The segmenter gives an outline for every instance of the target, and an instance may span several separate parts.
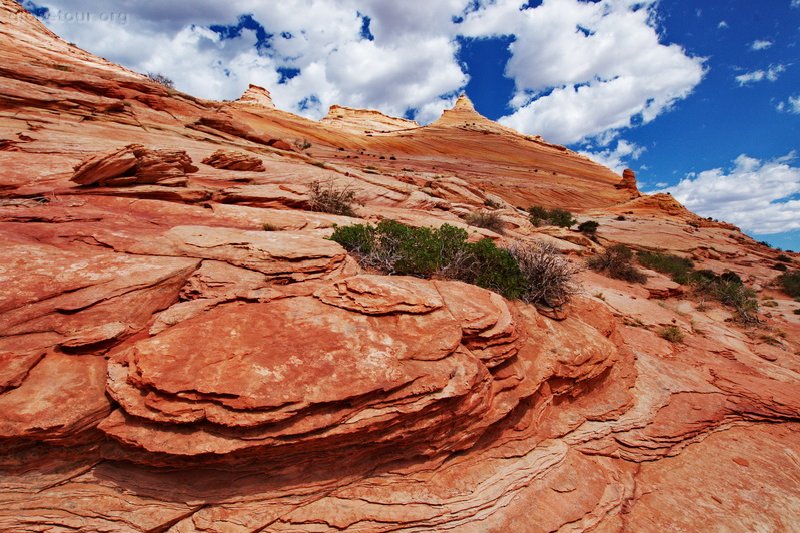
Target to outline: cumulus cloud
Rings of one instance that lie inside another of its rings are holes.
[[[736,76],[735,79],[740,86],[742,86],[766,80],[774,83],[786,69],[785,65],[779,64],[777,65],[771,65],[765,70],[761,70],[761,69],[749,72]]]
[[[800,168],[791,164],[797,159],[793,152],[785,156],[764,161],[743,154],[736,158],[729,169],[718,168],[707,170],[688,176],[675,185],[658,192],[669,192],[687,207],[698,214],[726,220],[738,225],[745,230],[759,234],[782,233],[800,228],[800,198]]]
[[[630,127],[634,121],[649,122],[692,91],[704,75],[703,58],[689,57],[679,45],[661,43],[654,19],[655,1],[609,0],[592,3],[573,0],[547,1],[535,9],[520,9],[524,3],[519,0],[497,0],[480,4],[480,8],[468,15],[460,29],[464,34],[477,37],[512,35],[516,38],[510,46],[511,57],[506,68],[506,75],[515,81],[516,93],[511,102],[515,112],[501,119],[502,123],[528,133],[540,134],[554,142],[573,143],[608,131]]]
[[[413,114],[421,122],[433,121],[466,85],[469,79],[459,59],[458,37],[513,36],[506,73],[515,82],[516,92],[510,104],[514,111],[500,121],[526,133],[540,134],[553,142],[572,143],[596,136],[614,137],[619,130],[641,122],[649,122],[689,94],[704,76],[703,58],[689,57],[678,44],[663,44],[655,23],[657,0],[601,0],[595,3],[572,0],[549,0],[530,8],[526,0],[438,0],[434,2],[392,2],[384,0],[284,0],[276,3],[253,0],[194,0],[191,4],[158,0],[120,0],[111,7],[88,0],[36,0],[36,4],[56,13],[87,13],[96,15],[78,23],[54,15],[44,20],[57,34],[97,54],[141,72],[158,71],[173,79],[179,89],[205,98],[234,99],[251,83],[267,86],[278,106],[317,119],[332,104],[377,108],[393,115]],[[104,9],[125,16],[114,21],[99,16]],[[228,26],[229,30],[213,31],[215,25]]]
[[[771,47],[774,43],[769,40],[756,40],[750,46],[751,50],[758,51],[766,49]]]
[[[776,107],[779,112],[783,112],[795,114],[800,114],[800,94],[794,96],[789,96],[787,100],[779,102]]]
[[[719,28],[717,29],[725,29],[729,28],[729,24],[724,20],[723,20],[721,21],[720,21],[717,27]]]
[[[636,160],[646,149],[634,143],[621,139],[617,143],[615,148],[596,151],[589,150],[579,152],[583,155],[611,169],[620,174],[628,165],[627,160]]]
[[[158,71],[173,79],[179,89],[209,99],[236,99],[251,82],[269,88],[278,107],[316,118],[325,114],[330,104],[377,108],[400,117],[411,109],[431,120],[431,110],[443,108],[469,80],[457,59],[457,46],[452,31],[452,18],[464,10],[469,0],[447,0],[431,6],[420,4],[399,5],[373,0],[358,2],[351,0],[286,0],[279,2],[196,0],[190,4],[149,0],[116,2],[113,11],[124,14],[124,23],[109,23],[107,17],[101,17],[97,3],[86,0],[40,0],[37,5],[51,9],[44,21],[61,36],[107,58],[141,72]],[[93,13],[79,24],[65,17],[66,13]],[[213,25],[234,27],[223,35],[211,29]],[[368,23],[372,41],[361,31]]]

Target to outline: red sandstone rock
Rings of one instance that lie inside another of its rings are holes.
[[[156,183],[174,186],[186,184],[185,174],[199,170],[191,164],[191,159],[184,151],[151,150],[135,143],[115,152],[95,156],[84,161],[76,167],[71,180],[81,185],[115,186],[137,184],[152,184]]]
[[[735,271],[754,286],[769,287],[774,255],[729,225],[701,219],[667,195],[634,196],[636,183],[557,145],[507,129],[479,115],[465,97],[432,125],[422,127],[369,111],[333,107],[330,118],[317,123],[274,108],[266,90],[251,86],[238,102],[207,102],[171,91],[60,40],[12,0],[0,2],[0,98],[9,112],[0,116],[0,460],[0,531],[514,531],[696,529],[790,530],[800,519],[797,507],[797,421],[800,416],[800,320],[789,297],[769,288],[759,295],[776,298],[760,329],[739,326],[728,308],[696,296],[654,272],[645,285],[633,285],[588,271],[580,274],[585,291],[556,315],[464,283],[366,274],[329,236],[334,226],[394,218],[419,227],[452,224],[466,229],[473,240],[489,235],[501,244],[546,239],[579,263],[596,245],[571,231],[535,229],[517,209],[536,204],[565,207],[600,222],[602,245],[619,243],[693,256],[697,268]],[[304,211],[308,183],[321,179],[355,189],[364,203],[355,218]],[[221,149],[259,158],[265,171],[238,173],[208,165],[185,184],[191,164]],[[458,216],[482,208],[487,197],[501,204],[506,236],[465,225]],[[658,335],[667,324],[681,329],[685,341],[674,345]],[[298,154],[292,144],[305,138],[310,146]],[[157,148],[138,156],[130,144]],[[81,184],[69,180],[77,164]]]
[[[221,169],[261,172],[265,170],[261,159],[240,152],[224,150],[218,150],[211,155],[203,160],[202,163]]]

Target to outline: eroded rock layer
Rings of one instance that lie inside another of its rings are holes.
[[[465,96],[432,125],[421,126],[366,110],[333,109],[340,115],[318,123],[275,109],[267,90],[253,86],[236,102],[208,102],[174,91],[67,44],[11,0],[0,2],[0,531],[355,531],[792,531],[799,521],[800,318],[796,303],[773,286],[778,252],[755,242],[728,224],[700,219],[667,195],[639,196],[632,174],[621,176],[560,146],[507,129],[479,115]],[[563,310],[541,309],[462,282],[379,275],[366,271],[330,237],[333,227],[390,218],[415,226],[454,225],[502,244],[548,241],[576,263],[614,243],[678,254],[713,272],[733,271],[759,292],[759,326],[743,327],[725,306],[698,298],[660,273],[649,271],[646,284],[634,285],[584,270],[579,276],[584,290]],[[595,240],[569,229],[533,226],[518,208],[533,205],[571,207],[579,219],[600,222]],[[355,217],[307,211],[312,181],[355,191]],[[505,234],[469,225],[464,215],[487,208],[499,215]],[[660,333],[668,326],[682,332],[683,343],[669,343]]]

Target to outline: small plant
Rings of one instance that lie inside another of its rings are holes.
[[[146,75],[150,80],[160,84],[165,87],[170,89],[174,89],[174,82],[170,78],[160,73],[156,73],[150,72]]]
[[[798,315],[800,315],[800,308],[793,310],[793,314]]]
[[[623,215],[618,215],[616,218],[617,221],[625,221],[626,219],[627,218]]]
[[[582,223],[578,225],[578,230],[582,233],[590,237],[594,237],[599,226],[599,223],[593,220],[582,222]]]
[[[675,282],[684,284],[688,283],[690,274],[694,265],[691,260],[673,254],[657,252],[641,251],[637,253],[637,258],[640,263],[647,268],[669,275]]]
[[[659,336],[673,344],[680,343],[684,340],[684,334],[681,329],[673,325],[662,328],[659,333]]]
[[[787,272],[788,270],[788,266],[784,263],[775,263],[770,267],[774,270],[783,272]]]
[[[516,260],[526,282],[527,291],[521,298],[529,303],[543,303],[551,307],[557,307],[570,300],[579,290],[579,286],[572,280],[580,269],[563,257],[552,243],[544,243],[526,244],[516,243],[508,249],[511,254]]]
[[[781,254],[777,256],[776,260],[781,262],[790,263],[792,262],[792,258],[785,254]]]
[[[535,226],[552,225],[569,228],[577,222],[573,217],[571,212],[558,208],[549,209],[539,206],[533,206],[528,209],[530,222]]]
[[[800,270],[795,270],[795,271],[783,273],[777,279],[778,283],[783,291],[790,296],[797,299],[800,295]]]
[[[356,202],[355,192],[351,190],[348,186],[340,189],[335,187],[331,181],[325,184],[315,180],[308,186],[309,190],[308,192],[309,196],[308,206],[310,210],[315,211],[339,215],[352,216],[356,215],[352,205]]]
[[[689,277],[689,282],[694,286],[696,291],[709,296],[727,306],[734,308],[740,321],[747,323],[759,322],[757,315],[759,306],[755,291],[744,285],[740,277],[732,272],[726,272],[719,276],[709,271],[702,270],[693,272]]]
[[[499,213],[492,211],[483,210],[468,214],[465,218],[466,222],[471,225],[488,229],[497,233],[502,234],[504,233],[503,222]]]
[[[265,222],[266,223],[263,223],[262,227],[264,231],[277,231],[280,229],[279,228],[269,223]]]
[[[296,148],[300,151],[304,151],[310,148],[312,145],[307,139],[303,138],[302,140],[297,139],[293,143],[295,147]]]
[[[498,209],[502,206],[499,203],[491,199],[488,198],[484,200],[484,206],[490,209]]]
[[[588,259],[587,264],[591,269],[600,272],[606,272],[610,277],[636,283],[646,283],[647,277],[632,264],[633,253],[626,245],[618,244],[608,248],[602,253],[594,256]]]

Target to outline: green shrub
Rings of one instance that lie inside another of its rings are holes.
[[[757,313],[759,308],[759,304],[754,290],[746,286],[736,273],[727,271],[718,276],[709,270],[693,271],[689,276],[689,282],[697,291],[709,296],[725,305],[733,308],[737,313],[738,318],[743,322],[749,323],[758,321]]]
[[[335,187],[331,181],[325,184],[315,180],[308,187],[308,191],[309,197],[308,206],[310,210],[314,211],[347,216],[356,216],[353,206],[356,200],[355,193],[347,187],[339,189]]]
[[[593,220],[589,220],[581,223],[578,227],[578,230],[586,235],[591,236],[595,236],[597,230],[599,226],[599,223]]]
[[[618,215],[616,218],[617,221],[625,221],[626,219],[627,218],[623,215]]]
[[[788,266],[784,263],[774,263],[771,268],[774,270],[784,272],[788,271]]]
[[[516,246],[509,250],[498,248],[491,239],[486,238],[474,243],[467,242],[468,234],[464,229],[445,224],[438,228],[412,227],[393,220],[382,220],[375,226],[360,224],[335,228],[331,238],[353,254],[363,266],[391,275],[406,275],[424,278],[438,278],[458,280],[491,290],[511,299],[522,299],[531,303],[563,304],[576,290],[571,283],[571,273],[568,261],[560,258],[554,248],[541,249]]]
[[[497,202],[491,199],[488,198],[484,200],[484,204],[487,208],[492,209],[498,209],[502,206]]]
[[[466,222],[471,225],[488,229],[497,233],[502,234],[504,233],[503,222],[499,213],[491,211],[483,210],[468,214],[465,218]]]
[[[638,262],[647,268],[669,275],[677,283],[685,284],[689,282],[689,276],[694,265],[691,260],[673,254],[657,252],[643,251],[639,251],[637,255]]]
[[[573,217],[571,212],[558,208],[549,209],[539,206],[533,206],[528,209],[530,222],[535,226],[548,225],[552,225],[569,228],[577,222]]]
[[[800,308],[793,310],[793,314],[798,315],[800,315]]]
[[[262,226],[263,230],[266,231],[276,231],[280,229],[268,222],[264,222]]]
[[[776,260],[779,261],[789,263],[793,262],[792,261],[791,257],[785,254],[781,254],[777,256]]]
[[[777,280],[782,290],[788,295],[794,298],[800,297],[800,270],[796,270],[794,271],[785,273],[780,275]]]
[[[673,325],[663,327],[659,333],[659,336],[668,341],[672,343],[681,343],[684,339],[684,335],[680,328]]]
[[[586,264],[592,269],[599,272],[606,272],[610,277],[636,283],[646,283],[647,277],[632,264],[633,253],[626,245],[618,244],[608,248],[602,253],[589,258]]]

